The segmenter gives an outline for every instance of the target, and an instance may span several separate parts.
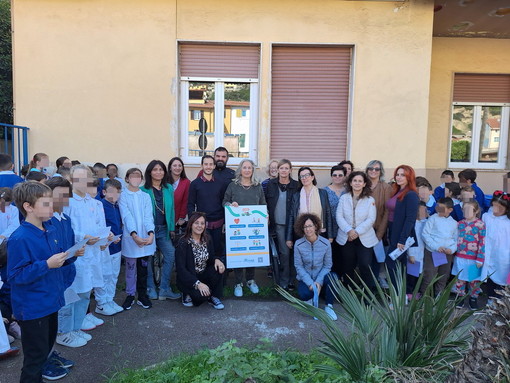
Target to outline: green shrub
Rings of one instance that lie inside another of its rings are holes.
[[[291,296],[281,289],[280,293],[298,309],[303,312],[316,317],[326,325],[324,332],[326,338],[320,351],[334,363],[334,365],[318,366],[317,371],[328,374],[335,374],[341,371],[346,371],[354,381],[368,381],[373,366],[386,370],[386,376],[405,382],[420,381],[444,381],[444,375],[449,373],[453,365],[462,360],[462,355],[468,348],[469,331],[463,329],[463,324],[473,312],[456,310],[454,301],[449,301],[450,289],[456,281],[455,279],[435,298],[432,294],[433,283],[428,287],[424,296],[420,300],[413,299],[407,306],[405,293],[398,293],[406,290],[406,281],[398,269],[396,287],[391,284],[387,294],[377,284],[377,290],[374,294],[366,285],[355,285],[354,289],[344,287],[338,280],[333,282],[334,294],[342,304],[343,310],[338,315],[350,325],[350,330],[346,335],[338,326],[323,310],[311,306]],[[416,295],[421,283],[421,278],[414,290]]]
[[[120,373],[110,379],[109,383],[133,383],[137,382],[152,383],[180,382],[187,383],[244,383],[248,378],[257,383],[298,382],[309,383],[344,383],[351,382],[350,376],[343,371],[339,371],[334,377],[315,371],[315,367],[320,364],[333,367],[332,363],[316,350],[308,354],[290,350],[281,352],[271,351],[268,342],[251,349],[235,346],[236,341],[232,340],[212,350],[205,349],[193,354],[182,354],[166,362],[147,369],[133,370]],[[381,376],[385,372],[373,368],[373,376]],[[381,380],[373,380],[374,383]]]

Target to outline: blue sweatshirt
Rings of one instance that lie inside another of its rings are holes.
[[[122,234],[122,224],[119,206],[118,203],[113,204],[104,198],[100,200],[103,204],[106,222],[106,225],[111,227],[111,232],[115,235]],[[117,244],[113,243],[109,245],[110,254],[115,254],[121,252],[121,242],[117,243]]]
[[[47,222],[54,227],[59,238],[59,252],[63,252],[66,251],[75,244],[75,235],[71,225],[71,218],[65,214],[54,213],[53,217]],[[61,268],[64,275],[64,282],[65,288],[69,287],[73,282],[76,275],[76,268],[74,264],[76,257],[73,257],[66,261],[66,263]],[[54,214],[56,214],[60,215],[60,220]]]
[[[14,173],[15,172],[9,171],[0,171],[0,187],[7,187],[12,188],[18,183],[24,182],[24,179]]]
[[[20,320],[29,320],[41,318],[56,312],[65,304],[64,298],[65,284],[62,268],[49,269],[46,261],[53,255],[60,252],[60,241],[55,229],[52,225],[47,222],[43,223],[44,231],[25,221],[20,226],[10,237],[7,244],[8,258],[8,279],[11,284],[11,297],[14,316]]]

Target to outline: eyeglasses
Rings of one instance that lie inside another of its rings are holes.
[[[332,174],[332,177],[340,177],[340,178],[345,176],[342,174]]]
[[[302,179],[306,179],[312,176],[310,175],[312,174],[308,173],[306,174],[300,175],[299,178]]]
[[[382,168],[368,167],[367,166],[367,170],[370,171],[374,171],[379,172],[381,169]]]
[[[313,225],[306,225],[302,228],[307,229],[314,228],[315,230],[315,226]]]

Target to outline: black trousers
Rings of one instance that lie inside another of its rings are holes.
[[[136,288],[138,296],[139,297],[143,296],[147,297],[147,288],[148,266],[148,262],[150,262],[150,258],[147,256],[143,257],[137,258],[136,265],[137,279],[136,284]]]
[[[357,238],[353,241],[348,241],[340,248],[341,260],[341,278],[344,284],[348,286],[352,284],[351,279],[357,281],[356,268],[357,266],[359,270],[359,275],[366,285],[370,287],[375,286],[371,271],[371,266],[373,254],[373,249],[365,247],[361,242],[359,238]]]
[[[203,273],[197,274],[197,279],[208,286],[211,292],[211,295],[221,299],[223,290],[222,275],[215,270],[214,265],[211,265],[206,268]],[[192,287],[190,288],[184,288],[180,289],[183,295],[190,295],[195,306],[199,306],[211,297],[206,296],[202,296],[199,290]]]
[[[22,370],[20,379],[20,383],[42,383],[42,369],[55,342],[58,325],[58,311],[47,316],[33,320],[19,321],[22,336],[21,339],[24,357]]]

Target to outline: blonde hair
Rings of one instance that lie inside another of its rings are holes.
[[[238,166],[235,172],[235,177],[233,181],[233,182],[237,184],[241,184],[241,180],[242,176],[241,174],[241,170],[244,164],[244,163],[248,162],[252,165],[253,170],[251,178],[251,182],[253,186],[256,186],[260,184],[260,182],[255,176],[255,166],[254,162],[250,159],[243,159]]]
[[[86,170],[87,174],[88,177],[93,178],[93,173],[91,169],[87,166],[82,164],[78,164],[71,167],[70,172],[70,176],[72,180],[74,173],[78,170]]]

